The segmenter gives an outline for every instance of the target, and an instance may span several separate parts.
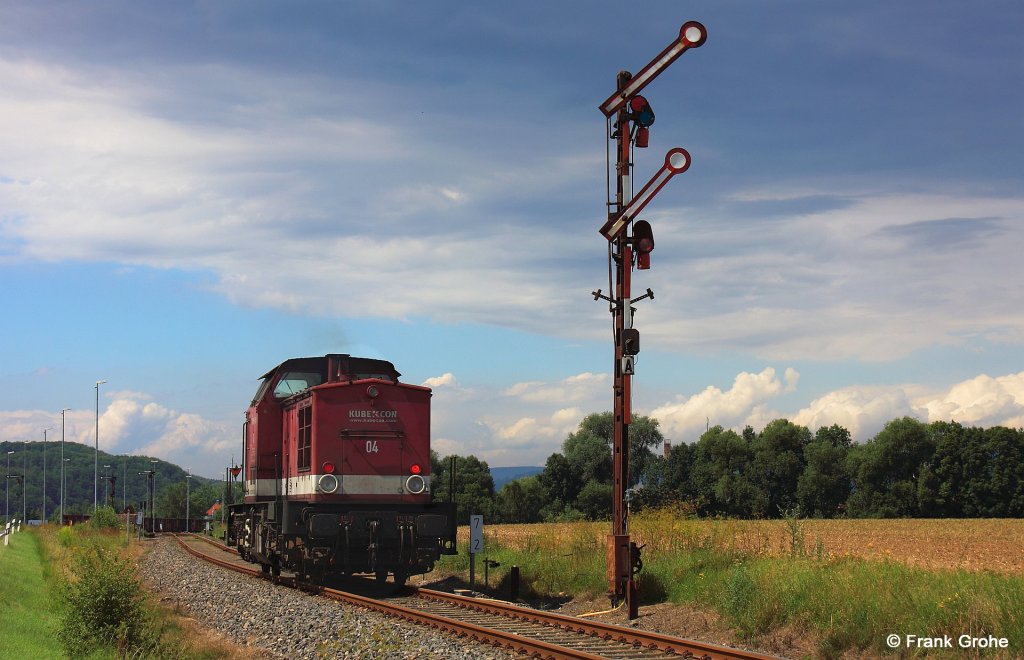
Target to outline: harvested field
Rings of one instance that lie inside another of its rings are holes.
[[[645,557],[701,548],[732,550],[759,556],[780,556],[802,554],[824,558],[858,557],[873,560],[892,560],[930,570],[990,571],[1014,575],[1024,574],[1024,519],[989,519],[781,520],[759,521],[729,520],[700,520],[677,517],[665,511],[633,516],[632,533],[638,543],[646,543]],[[540,551],[592,543],[595,550],[603,549],[609,523],[542,523],[527,525],[488,525],[485,535],[512,549]],[[468,531],[462,527],[459,538]]]

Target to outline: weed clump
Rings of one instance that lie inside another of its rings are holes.
[[[108,506],[100,506],[94,513],[89,522],[93,529],[117,529],[123,527],[123,524],[112,507]]]
[[[154,631],[143,606],[144,599],[141,586],[134,576],[129,561],[98,545],[91,544],[74,555],[71,566],[73,575],[61,588],[63,608],[58,637],[68,656],[73,658],[86,656],[96,649],[115,648],[119,656],[142,655],[159,644],[160,631]]]

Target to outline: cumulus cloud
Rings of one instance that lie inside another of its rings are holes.
[[[902,387],[849,387],[828,393],[812,401],[810,405],[793,414],[790,421],[810,428],[813,432],[819,428],[837,424],[849,430],[853,439],[864,442],[880,430],[888,421],[906,416],[918,416],[919,412],[912,404],[908,394]]]
[[[114,454],[148,455],[173,462],[204,476],[216,477],[233,455],[238,459],[241,452],[240,434],[236,426],[221,421],[207,419],[198,414],[174,410],[154,401],[150,395],[140,392],[122,391],[106,394],[107,405],[100,408],[98,447],[102,451]],[[48,441],[59,441],[61,434],[61,414],[47,411],[1,411],[0,416],[0,439],[7,441],[42,440],[42,428],[49,428]],[[64,420],[65,440],[91,446],[96,443],[96,428],[95,411],[67,411]]]
[[[680,395],[677,401],[654,408],[649,415],[659,420],[664,435],[679,441],[691,441],[696,439],[708,424],[729,427],[752,425],[765,417],[765,407],[768,401],[785,392],[794,391],[800,376],[792,367],[785,370],[782,379],[777,376],[774,368],[769,367],[756,374],[743,372],[736,376],[730,389],[724,391],[714,386],[709,386],[693,396]]]
[[[983,375],[954,384],[942,391],[923,393],[924,388],[918,384],[849,386],[823,394],[801,409],[794,411],[778,410],[771,401],[782,393],[796,390],[799,374],[787,368],[781,381],[773,368],[767,368],[757,374],[741,373],[727,392],[712,386],[690,397],[680,396],[679,401],[657,407],[649,414],[658,419],[666,435],[676,441],[692,442],[697,439],[707,423],[740,430],[748,424],[758,431],[775,418],[784,417],[813,431],[821,427],[837,424],[849,430],[854,441],[863,442],[874,436],[891,420],[908,416],[927,422],[940,421],[957,421],[966,425],[1024,427],[1024,372],[998,377]]]
[[[963,423],[985,426],[1002,425],[1013,427],[1024,427],[1024,372],[994,378],[983,374],[952,386],[949,390],[936,396],[922,396],[917,401],[918,409],[924,411],[929,421],[954,420]]]
[[[447,372],[439,376],[427,378],[422,384],[423,386],[432,388],[453,387],[458,385],[456,378],[451,372]]]
[[[555,383],[548,383],[540,381],[529,381],[517,383],[504,390],[504,396],[512,397],[530,403],[577,403],[594,397],[597,392],[606,389],[609,378],[607,373],[597,374],[585,372],[561,380]]]
[[[585,415],[607,408],[607,376],[584,372],[553,381],[525,381],[497,389],[483,386],[461,387],[457,396],[448,396],[449,386],[438,387],[435,391],[432,425],[435,449],[440,453],[473,454],[493,465],[542,465],[549,455],[559,450],[565,437],[576,428]],[[456,379],[442,377],[445,384]]]

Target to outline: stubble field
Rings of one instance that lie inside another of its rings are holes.
[[[887,645],[890,635],[951,636],[966,634],[1003,638],[1007,646],[966,655],[999,658],[1024,658],[1024,520],[944,520],[922,519],[874,520],[698,520],[667,509],[633,516],[630,535],[643,549],[644,569],[639,575],[641,599],[640,619],[630,624],[725,644],[738,643],[785,657],[854,658],[913,654],[920,649]],[[492,591],[498,598],[507,588],[507,566],[519,565],[527,598],[574,613],[607,609],[605,563],[607,521],[485,526],[485,551],[476,564],[480,581],[482,557],[502,562],[490,575]],[[464,555],[444,561],[430,579],[467,574],[468,562]],[[621,609],[599,614],[600,618],[627,624]],[[934,657],[965,657],[962,649],[927,653]],[[460,543],[468,542],[468,529],[461,528]]]
[[[700,520],[679,518],[663,511],[632,517],[632,535],[639,544],[645,544],[644,556],[668,555],[698,549],[721,549],[762,557],[802,555],[830,559],[853,557],[874,560],[890,560],[929,570],[992,571],[1005,574],[1024,575],[1024,519],[897,519],[875,520],[846,519],[830,520]],[[554,551],[565,547],[567,539],[580,540],[592,535],[596,547],[602,547],[611,526],[606,522],[574,522],[521,525],[490,525],[486,535],[505,547],[523,550],[531,548]]]

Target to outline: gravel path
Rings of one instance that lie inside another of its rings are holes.
[[[169,538],[152,542],[140,561],[140,574],[146,586],[166,603],[178,605],[185,613],[207,627],[215,629],[239,644],[264,650],[268,657],[294,659],[333,658],[404,658],[487,660],[517,657],[507,652],[453,637],[443,636],[428,628],[407,623],[348,605],[277,585],[251,576],[237,574],[194,559]]]

